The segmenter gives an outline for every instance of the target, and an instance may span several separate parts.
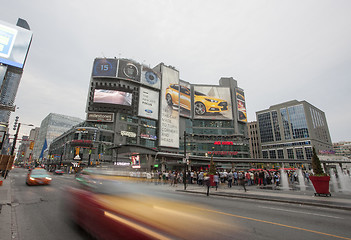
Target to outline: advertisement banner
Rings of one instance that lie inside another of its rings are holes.
[[[141,67],[140,64],[136,63],[135,62],[123,59],[119,59],[118,64],[118,73],[117,77],[121,79],[137,81],[138,82],[140,82],[141,71]]]
[[[159,92],[155,91],[141,87],[140,86],[139,93],[139,105],[138,114],[139,116],[153,119],[158,120],[159,106]]]
[[[88,112],[87,115],[87,121],[90,121],[95,122],[93,121],[100,122],[114,122],[114,113],[95,112]]]
[[[230,90],[229,88],[212,86],[194,86],[194,104],[193,108],[194,114],[194,118],[199,119],[204,119],[225,120],[232,120],[232,111]]]
[[[237,103],[238,117],[238,121],[245,122],[247,122],[247,116],[245,100],[244,91],[242,89],[236,88],[235,90]]]
[[[32,38],[32,32],[26,29],[0,21],[0,63],[20,68],[23,68],[27,55],[28,51]]]
[[[179,105],[173,104],[174,99],[179,98],[179,72],[172,68],[163,65],[161,66],[162,78],[161,101],[161,118],[159,122],[160,124],[160,131],[159,146],[179,148]]]
[[[117,73],[117,59],[112,59],[102,58],[98,59],[98,58],[94,60],[92,76],[95,77],[111,77],[115,78]]]
[[[140,156],[138,155],[132,155],[131,158],[132,168],[141,168],[140,160]]]
[[[160,89],[161,85],[161,74],[158,72],[152,69],[145,66],[142,67],[141,79],[141,83],[148,86],[155,88]]]
[[[191,88],[190,84],[184,81],[180,80],[180,91],[179,97],[180,115],[184,117],[190,118],[191,114]],[[178,102],[175,103],[178,104]]]

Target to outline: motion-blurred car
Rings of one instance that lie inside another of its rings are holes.
[[[30,170],[27,176],[26,180],[26,184],[29,185],[47,185],[51,183],[52,179],[45,169],[41,168],[35,168],[31,170]]]
[[[83,171],[77,177],[79,187],[68,187],[64,195],[64,212],[69,214],[70,219],[84,229],[96,239],[229,239],[227,238],[221,238],[226,230],[234,228],[217,215],[208,210],[208,208],[202,208],[200,204],[192,205],[194,204],[174,201],[171,196],[170,199],[162,198],[162,193],[156,192],[155,186],[127,177],[122,177],[107,175],[102,175],[91,170],[87,171]]]
[[[228,105],[227,101],[217,98],[209,96],[195,90],[194,95],[194,110],[196,115],[203,115],[206,113],[213,113],[227,111],[228,109]],[[191,110],[190,89],[184,86],[176,84],[171,84],[166,90],[166,99],[167,103],[171,106],[179,104],[179,106],[188,110]],[[180,101],[178,100],[180,96]]]
[[[54,171],[54,174],[59,175],[65,174],[64,173],[64,171],[60,169],[58,169]]]

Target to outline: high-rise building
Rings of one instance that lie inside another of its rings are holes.
[[[272,106],[268,109],[256,112],[261,144],[262,154],[263,158],[283,159],[311,159],[313,146],[317,152],[329,151],[333,149],[326,118],[324,112],[309,103],[305,101],[300,101],[294,100]]]
[[[22,75],[27,55],[32,39],[32,33],[27,22],[22,19],[18,19],[16,26],[2,21],[0,21],[0,34],[1,38],[0,51],[0,132],[1,136],[5,136],[8,132],[9,120],[11,112],[15,110],[14,102]]]
[[[260,141],[257,123],[257,121],[253,121],[255,122],[250,122],[247,124],[248,130],[248,135],[250,148],[250,152],[251,158],[256,158],[254,159],[261,158],[262,158],[261,153],[260,146]]]
[[[47,117],[44,118],[42,122],[39,130],[38,137],[36,138],[33,150],[33,157],[35,160],[40,158],[42,151],[49,147],[49,146],[54,139],[73,127],[74,126],[84,121],[84,120],[78,118],[54,113],[50,113]]]

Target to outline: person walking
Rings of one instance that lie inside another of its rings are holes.
[[[238,175],[238,177],[239,185],[241,185],[244,189],[246,193],[247,189],[246,191],[245,180],[245,174],[243,172],[239,172]]]
[[[228,187],[231,188],[232,187],[233,177],[233,173],[230,171],[227,176],[228,183]]]
[[[216,189],[216,191],[217,191],[219,183],[219,173],[217,172],[214,176],[214,181]]]

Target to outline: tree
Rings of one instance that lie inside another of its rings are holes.
[[[321,165],[321,163],[317,155],[315,148],[313,146],[312,164],[311,162],[312,166],[313,172],[315,176],[325,176],[328,174],[325,174]]]

